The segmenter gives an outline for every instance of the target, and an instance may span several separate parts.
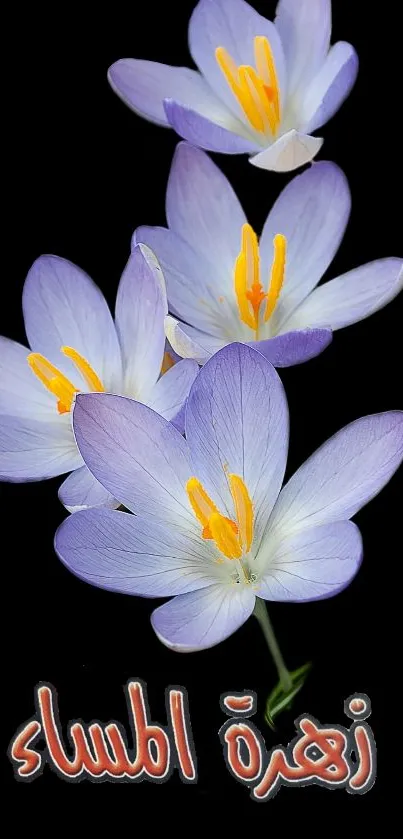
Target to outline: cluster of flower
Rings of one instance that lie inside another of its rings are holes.
[[[358,63],[354,48],[341,41],[330,48],[331,0],[280,0],[274,24],[258,15],[244,0],[199,0],[190,22],[189,47],[199,71],[136,60],[119,60],[109,71],[110,85],[135,112],[160,125],[171,125],[183,139],[176,149],[167,189],[167,228],[139,227],[134,234],[131,253],[117,292],[115,321],[99,289],[76,265],[55,256],[41,256],[30,269],[23,291],[23,308],[29,349],[0,337],[0,478],[7,481],[35,481],[70,472],[58,494],[70,514],[56,533],[55,549],[62,562],[77,576],[95,586],[132,595],[172,598],[153,612],[151,619],[156,634],[169,648],[187,652],[211,647],[229,636],[254,613],[259,617],[263,600],[306,601],[334,596],[355,576],[362,557],[362,536],[350,518],[379,492],[399,466],[403,456],[403,411],[392,411],[357,419],[321,446],[282,488],[288,445],[288,407],[277,368],[302,363],[326,349],[335,330],[361,320],[393,299],[403,287],[403,261],[384,257],[317,287],[340,243],[351,211],[347,178],[333,162],[312,162],[323,141],[311,135],[335,113],[355,82]],[[258,241],[229,182],[202,149],[230,154],[248,153],[254,166],[284,172],[312,163],[286,186],[272,209]]]

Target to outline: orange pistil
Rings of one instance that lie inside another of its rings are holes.
[[[234,282],[240,320],[253,330],[258,340],[260,311],[262,302],[267,300],[264,316],[265,323],[272,314],[277,304],[283,283],[285,270],[287,240],[285,236],[278,234],[274,237],[274,256],[268,290],[264,291],[260,279],[260,261],[258,241],[255,233],[249,224],[243,224],[241,250],[235,263]]]

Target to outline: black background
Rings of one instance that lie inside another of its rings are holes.
[[[177,138],[173,132],[151,125],[133,114],[112,92],[105,78],[108,66],[120,57],[142,57],[179,65],[189,65],[186,31],[193,4],[114,3],[107,7],[33,4],[27,10],[16,6],[3,38],[7,115],[4,131],[8,145],[2,168],[11,185],[5,203],[7,234],[2,244],[7,263],[2,280],[0,333],[25,343],[21,304],[22,285],[32,261],[43,253],[54,253],[76,262],[94,278],[113,307],[118,280],[128,257],[132,230],[139,224],[164,224],[164,197],[169,168]],[[261,809],[226,772],[217,733],[225,718],[219,708],[220,692],[248,688],[257,691],[261,704],[276,678],[257,623],[252,619],[226,642],[209,651],[183,656],[163,648],[152,632],[148,618],[154,602],[95,590],[69,574],[53,553],[53,533],[66,514],[57,499],[58,479],[38,484],[0,485],[5,627],[3,631],[7,710],[3,718],[4,752],[17,727],[33,714],[33,687],[41,680],[50,681],[57,689],[63,725],[73,718],[127,721],[122,685],[132,676],[147,681],[153,718],[164,722],[164,688],[171,683],[187,686],[198,761],[199,784],[185,787],[174,777],[164,786],[104,783],[97,792],[87,781],[72,787],[48,770],[30,785],[17,784],[6,760],[6,779],[18,801],[33,804],[49,792],[67,802],[89,800],[94,808],[113,802],[135,815],[144,802],[160,803],[166,815],[171,805],[233,808]],[[401,550],[397,476],[355,519],[364,534],[365,559],[351,587],[334,599],[305,605],[271,604],[270,613],[287,662],[292,669],[312,658],[315,666],[304,690],[295,703],[295,716],[307,710],[323,722],[344,724],[343,699],[355,691],[365,691],[373,701],[372,724],[380,753],[379,777],[372,791],[363,797],[315,788],[284,790],[263,807],[267,827],[274,812],[292,822],[293,812],[312,812],[305,807],[326,806],[332,817],[339,809],[360,816],[380,800],[388,775],[383,750],[388,730],[387,700],[395,678],[386,652],[394,640],[389,599]],[[353,211],[345,239],[327,277],[338,274],[378,257],[399,256],[402,174],[398,132],[398,83],[397,22],[393,3],[377,4],[383,13],[378,16],[363,2],[334,1],[333,39],[353,42],[361,59],[359,79],[350,98],[323,131],[325,142],[318,158],[334,160],[344,169],[352,189]],[[398,358],[401,353],[401,301],[396,301],[366,321],[336,333],[332,344],[321,356],[307,364],[281,371],[292,414],[288,475],[333,432],[362,415],[400,407]],[[291,177],[267,173],[250,166],[246,156],[214,156],[234,185],[252,224],[259,232],[274,199]],[[262,715],[255,720],[265,734],[268,747],[293,738],[293,714],[284,717],[275,736],[264,726]],[[270,17],[275,3],[261,1],[254,6]]]

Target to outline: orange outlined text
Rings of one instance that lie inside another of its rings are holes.
[[[184,783],[197,783],[196,759],[191,730],[186,689],[179,687],[169,687],[166,692],[167,725],[163,726],[150,721],[146,685],[140,680],[129,681],[125,688],[131,737],[135,747],[130,749],[124,727],[114,721],[106,725],[96,722],[86,725],[81,722],[70,722],[67,728],[67,738],[72,745],[66,747],[61,731],[57,705],[56,692],[51,684],[39,684],[35,690],[37,712],[34,718],[22,726],[13,739],[9,751],[16,777],[20,780],[32,780],[40,774],[46,764],[62,778],[69,781],[83,780],[138,781],[148,780],[156,783],[166,781],[175,769]],[[45,744],[39,751],[38,741]]]
[[[19,728],[10,744],[9,754],[17,781],[33,781],[47,766],[65,781],[114,781],[137,782],[145,780],[156,783],[166,782],[175,770],[183,783],[197,783],[197,764],[190,720],[187,691],[184,687],[171,686],[165,690],[166,724],[162,725],[151,720],[146,684],[139,679],[129,680],[125,688],[129,726],[128,732],[116,720],[105,724],[95,721],[88,724],[78,721],[69,722],[64,730],[60,722],[55,687],[43,682],[35,688],[36,714]],[[295,721],[296,737],[286,747],[279,745],[268,747],[260,731],[249,719],[257,713],[257,696],[251,691],[224,693],[220,699],[221,711],[228,717],[219,732],[226,767],[236,781],[248,787],[251,798],[256,802],[267,802],[284,786],[299,787],[314,784],[330,789],[342,788],[351,794],[363,794],[373,787],[376,776],[376,749],[374,737],[367,720],[371,713],[370,699],[364,694],[354,694],[344,702],[344,712],[352,721],[350,725],[324,725],[309,714],[303,714]]]
[[[322,725],[309,714],[301,715],[295,722],[297,736],[287,747],[276,746],[268,750],[260,732],[247,718],[256,712],[256,698],[254,694],[245,692],[244,694],[226,694],[221,697],[221,707],[227,715],[233,715],[220,729],[220,737],[227,768],[236,780],[248,786],[252,800],[258,802],[268,801],[284,786],[303,786],[314,784],[330,789],[342,788],[351,793],[365,793],[373,786],[376,776],[376,747],[372,730],[365,720],[371,713],[370,701],[365,694],[355,694],[347,699],[344,705],[345,714],[354,721],[349,728],[339,725]]]

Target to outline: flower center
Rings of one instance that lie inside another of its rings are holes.
[[[264,292],[260,279],[260,260],[257,236],[249,224],[244,224],[242,228],[242,237],[241,250],[235,263],[234,282],[240,320],[255,331],[255,336],[258,340],[260,307],[264,300],[266,301],[263,318],[266,323],[273,313],[277,303],[284,280],[286,257],[287,241],[285,235],[277,234],[273,239],[274,255],[267,292]]]
[[[215,51],[216,60],[231,90],[242,109],[246,118],[253,129],[267,137],[273,137],[277,135],[281,120],[280,92],[276,68],[272,50],[268,39],[263,36],[255,36],[254,41],[254,53],[256,69],[249,65],[237,65],[224,47],[218,47]]]
[[[57,409],[60,414],[68,413],[71,409],[75,395],[80,390],[74,386],[69,379],[65,376],[52,364],[42,355],[38,353],[30,353],[27,358],[28,363],[34,373],[46,388],[57,397]],[[103,384],[87,360],[71,347],[64,346],[60,349],[63,354],[72,360],[74,364],[81,374],[92,392],[104,392]]]
[[[212,539],[221,553],[229,560],[238,560],[249,552],[253,539],[253,505],[244,481],[236,474],[227,474],[228,481],[234,505],[235,519],[229,518],[221,514],[201,483],[196,477],[192,477],[187,481],[186,488],[190,503],[197,519],[202,526],[202,535],[204,539]]]

